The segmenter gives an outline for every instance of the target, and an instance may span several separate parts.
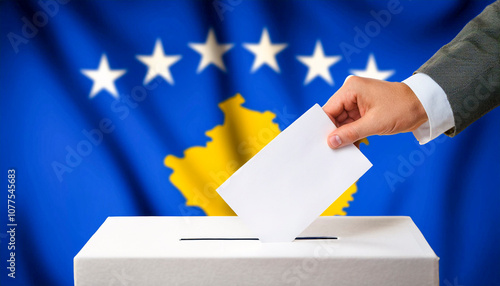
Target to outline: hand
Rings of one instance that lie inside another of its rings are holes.
[[[328,101],[323,108],[338,128],[328,136],[328,143],[330,147],[335,149],[347,145],[371,135],[387,135],[413,131],[428,120],[426,112],[419,100],[413,92],[406,84],[397,82],[390,82],[354,76],[349,76],[341,87]]]

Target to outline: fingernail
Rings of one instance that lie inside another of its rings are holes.
[[[334,135],[330,137],[329,140],[331,147],[335,148],[341,145],[342,143],[342,142],[339,136],[338,135]]]

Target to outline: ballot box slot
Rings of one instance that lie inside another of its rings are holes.
[[[180,241],[232,241],[230,240],[237,241],[241,240],[245,241],[254,240],[259,240],[258,238],[254,238],[250,237],[246,238],[237,238],[217,237],[207,237],[203,238],[180,238]],[[312,236],[310,237],[296,237],[295,240],[333,240],[338,239],[337,237],[329,236]]]

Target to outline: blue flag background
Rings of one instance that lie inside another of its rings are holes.
[[[2,182],[0,216],[0,285],[71,285],[73,281],[73,258],[108,216],[181,215],[206,215],[203,207],[186,204],[186,197],[170,179],[173,171],[163,164],[166,156],[182,157],[185,150],[195,146],[205,146],[210,139],[205,132],[224,122],[225,115],[218,105],[240,93],[246,109],[277,114],[274,120],[282,130],[315,103],[323,104],[338,89],[348,74],[372,76],[391,81],[402,81],[456,35],[466,23],[482,11],[492,1],[255,1],[219,0],[203,2],[177,1],[40,1],[0,1],[0,150]],[[442,285],[500,285],[500,112],[497,108],[452,139],[443,136],[421,147],[411,134],[369,137],[369,145],[360,148],[375,166],[357,183],[357,190],[345,211],[349,215],[410,215],[440,258],[440,280]],[[158,45],[163,65],[152,68],[145,63]],[[253,53],[247,44],[266,44],[266,33],[269,37],[268,49]],[[13,245],[15,253],[15,278],[9,277],[10,253]],[[191,165],[193,177],[198,175],[200,163]],[[9,170],[15,170],[15,182],[8,182]],[[231,132],[234,136],[245,131],[242,125]],[[306,64],[304,59],[320,59],[314,64]],[[272,51],[271,57],[258,58]]]

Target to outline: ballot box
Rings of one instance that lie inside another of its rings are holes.
[[[438,258],[416,226],[409,217],[339,217],[320,217],[316,220],[292,242],[262,243],[249,231],[238,217],[109,217],[74,258],[74,273],[75,285],[251,285],[417,285],[439,285]]]

